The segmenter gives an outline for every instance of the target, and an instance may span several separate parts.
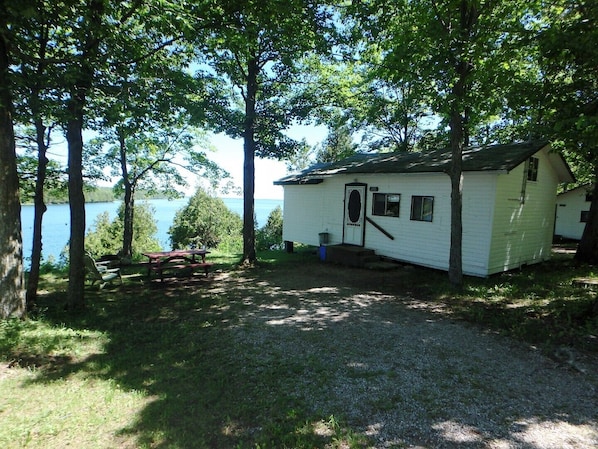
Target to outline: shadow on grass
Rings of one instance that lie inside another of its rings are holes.
[[[573,388],[547,369],[544,361],[534,359],[521,375],[535,380],[525,387],[508,387],[517,364],[502,366],[509,355],[519,360],[528,356],[509,349],[488,364],[483,358],[496,345],[492,339],[410,308],[416,302],[447,299],[450,291],[439,273],[409,267],[382,274],[322,264],[308,252],[265,263],[255,269],[220,271],[209,280],[194,278],[178,282],[148,283],[144,277],[129,271],[123,288],[87,292],[87,311],[78,315],[65,315],[55,295],[45,298],[46,319],[58,326],[98,331],[108,338],[101,352],[76,360],[64,360],[39,374],[36,382],[49,382],[78,373],[116,381],[121,388],[143,392],[149,403],[121,435],[135,440],[138,447],[277,447],[300,448],[323,447],[407,447],[418,444],[425,447],[480,447],[491,442],[515,444],[531,448],[540,447],[526,442],[527,434],[551,425],[589,426],[597,439],[596,415],[587,415],[589,396],[562,402],[550,402],[546,391]],[[455,392],[457,383],[468,385],[464,392]],[[476,347],[462,348],[463,341],[469,341]],[[561,373],[569,383],[571,373]],[[459,337],[451,341],[451,331]]]

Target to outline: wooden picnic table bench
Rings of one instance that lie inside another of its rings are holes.
[[[178,250],[159,252],[143,253],[149,259],[148,266],[148,276],[151,276],[152,272],[158,275],[163,283],[165,272],[181,272],[185,270],[190,270],[190,276],[197,269],[202,268],[206,277],[209,275],[209,268],[213,266],[213,263],[206,262],[205,258],[209,251],[202,249],[192,249],[190,250]],[[197,256],[200,257],[199,261]]]

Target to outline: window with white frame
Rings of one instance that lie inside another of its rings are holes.
[[[373,194],[372,211],[373,215],[383,216],[398,217],[400,209],[400,194],[375,193]]]
[[[434,197],[430,196],[412,196],[411,207],[411,220],[417,221],[421,221],[432,222],[433,218],[433,211]]]

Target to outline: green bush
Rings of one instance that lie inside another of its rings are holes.
[[[221,199],[211,196],[203,190],[199,188],[187,205],[176,213],[173,224],[168,231],[173,249],[192,247],[200,247],[204,245],[211,248],[216,248],[220,245],[225,245],[228,249],[235,248],[242,244],[242,219],[238,214],[230,210]]]
[[[269,215],[266,225],[257,231],[256,236],[256,247],[258,250],[279,249],[282,245],[283,216],[281,207],[277,206]]]
[[[104,212],[98,216],[91,231],[86,234],[85,243],[85,248],[95,257],[99,257],[106,254],[116,254],[122,251],[122,243],[124,224],[124,203],[119,206],[116,218],[111,223],[108,212]],[[154,218],[155,212],[152,206],[146,203],[135,204],[133,227],[133,241],[132,245],[133,251],[132,257],[136,260],[140,258],[142,252],[151,251],[156,251],[161,249],[158,240],[154,237],[157,231],[157,226]]]

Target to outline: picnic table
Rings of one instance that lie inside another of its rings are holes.
[[[203,249],[182,249],[176,250],[156,252],[152,252],[142,253],[149,259],[148,266],[148,276],[151,277],[152,272],[160,276],[162,282],[164,279],[164,272],[169,271],[181,271],[189,268],[191,273],[198,268],[202,268],[207,277],[209,269],[213,264],[206,261],[206,256],[210,251]]]

